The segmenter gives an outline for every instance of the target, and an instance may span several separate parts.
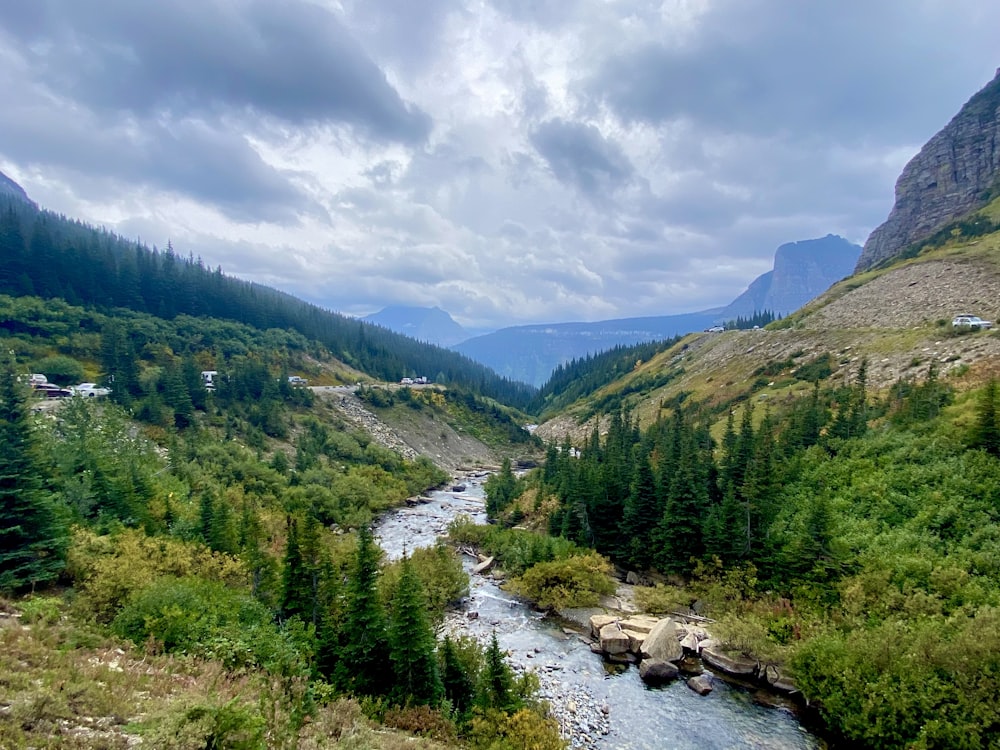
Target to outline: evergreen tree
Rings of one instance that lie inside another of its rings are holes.
[[[517,479],[513,473],[511,462],[506,456],[503,460],[500,472],[492,475],[488,478],[484,486],[487,498],[486,509],[489,517],[494,518],[505,510],[517,496],[518,490],[518,484]]]
[[[657,491],[655,479],[649,457],[644,455],[638,459],[629,496],[625,504],[623,520],[621,526],[619,555],[624,563],[635,569],[644,570],[653,564],[653,546],[650,533],[655,528],[661,514],[657,499]]]
[[[63,568],[67,542],[66,531],[49,495],[43,488],[42,473],[29,420],[27,398],[18,382],[13,362],[8,361],[0,370],[0,591],[10,591],[54,580]]]
[[[997,383],[996,379],[990,379],[979,395],[976,407],[976,420],[972,440],[972,447],[983,449],[990,454],[996,456],[1000,455],[1000,425],[997,418]]]
[[[425,593],[421,582],[408,557],[404,557],[398,587],[393,603],[392,621],[389,630],[389,655],[393,667],[394,697],[400,704],[411,703],[418,705],[438,705],[443,694],[443,687],[435,653],[435,636],[429,620]]]
[[[446,634],[440,649],[442,683],[445,697],[450,703],[459,717],[465,716],[471,707],[475,694],[475,684],[463,665],[454,644]]]
[[[699,462],[711,460],[698,450],[694,431],[688,427],[682,439],[681,454],[677,470],[671,479],[664,504],[664,512],[655,533],[659,543],[657,552],[659,567],[664,570],[681,573],[691,570],[691,559],[699,557],[704,550],[702,532],[703,516],[708,508],[709,494],[699,467]]]
[[[358,532],[356,557],[348,585],[346,601],[346,614],[341,632],[340,649],[336,672],[337,683],[358,695],[387,695],[392,676],[386,668],[386,656],[389,652],[385,616],[377,587],[380,552],[369,529],[363,525]]]
[[[480,678],[476,703],[480,708],[487,709],[491,708],[503,711],[515,710],[518,706],[518,700],[514,693],[514,680],[512,671],[505,661],[494,630],[485,653],[485,658]]]

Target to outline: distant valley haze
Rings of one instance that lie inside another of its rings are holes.
[[[693,314],[728,304],[772,268],[776,247],[833,233],[859,245],[888,214],[900,169],[996,70],[1000,4],[971,0],[811,3],[722,0],[688,3],[431,0],[427,3],[187,0],[164,3],[36,1],[0,3],[0,91],[0,169],[41,206],[161,248],[170,242],[178,254],[346,314],[365,316],[388,307],[446,310],[465,331]]]

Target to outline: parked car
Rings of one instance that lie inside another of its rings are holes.
[[[993,325],[991,321],[984,320],[975,315],[967,314],[960,314],[955,317],[952,322],[953,327],[962,328],[969,327],[967,328],[990,329]]]
[[[297,386],[304,386],[308,384],[308,380],[299,376],[292,375],[287,378],[289,384]]]
[[[712,326],[706,329],[706,332],[714,333],[721,332],[725,330],[723,326],[715,325],[717,326]]]
[[[111,392],[110,388],[100,387],[95,383],[82,383],[75,386],[70,386],[70,389],[74,394],[89,398],[108,396]]]

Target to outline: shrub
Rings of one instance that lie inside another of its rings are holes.
[[[114,535],[100,536],[89,530],[76,529],[73,533],[66,569],[82,589],[81,605],[102,622],[110,622],[132,594],[163,576],[181,577],[194,576],[235,585],[245,584],[249,579],[244,564],[226,554],[214,553],[201,545],[163,537],[152,538],[137,530],[126,530]]]
[[[536,603],[539,607],[547,609],[559,609],[569,607],[583,607],[597,605],[600,596],[614,593],[615,586],[611,578],[612,566],[605,558],[595,552],[537,564],[530,568],[521,576],[511,581],[510,586],[512,590]]]
[[[257,643],[266,644],[279,636],[272,623],[269,611],[247,593],[230,589],[218,582],[194,578],[160,578],[136,593],[113,621],[112,626],[116,633],[140,645],[152,639],[167,651],[201,654],[218,658],[230,668],[259,663]]]
[[[234,698],[226,703],[196,702],[172,707],[163,715],[154,719],[145,737],[149,745],[164,750],[200,750],[204,748],[216,748],[230,750],[264,750],[267,746],[265,735],[266,724],[256,708],[245,704]]]

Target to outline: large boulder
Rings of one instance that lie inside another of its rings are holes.
[[[656,659],[673,662],[679,661],[683,656],[683,650],[677,636],[677,625],[672,619],[666,618],[657,622],[646,638],[642,646],[640,654],[644,659]]]
[[[591,633],[594,638],[598,638],[602,629],[607,625],[617,622],[619,618],[611,615],[603,614],[597,614],[590,617],[590,623]]]
[[[704,663],[713,668],[734,676],[745,677],[757,676],[760,664],[755,660],[739,655],[730,655],[725,653],[717,647],[702,648],[701,657]]]
[[[648,634],[653,628],[659,620],[659,618],[647,615],[634,615],[620,621],[620,625],[624,629],[644,634]]]
[[[620,629],[616,623],[611,623],[603,627],[600,632],[600,645],[602,650],[609,655],[624,654],[629,651],[629,636]]]
[[[657,659],[644,659],[639,666],[639,673],[642,680],[649,685],[661,685],[675,679],[679,676],[679,672],[676,666],[668,661]]]
[[[624,623],[619,623],[623,633],[629,638],[629,651],[634,654],[638,654],[641,652],[641,648],[648,634],[638,632],[624,627]]]

